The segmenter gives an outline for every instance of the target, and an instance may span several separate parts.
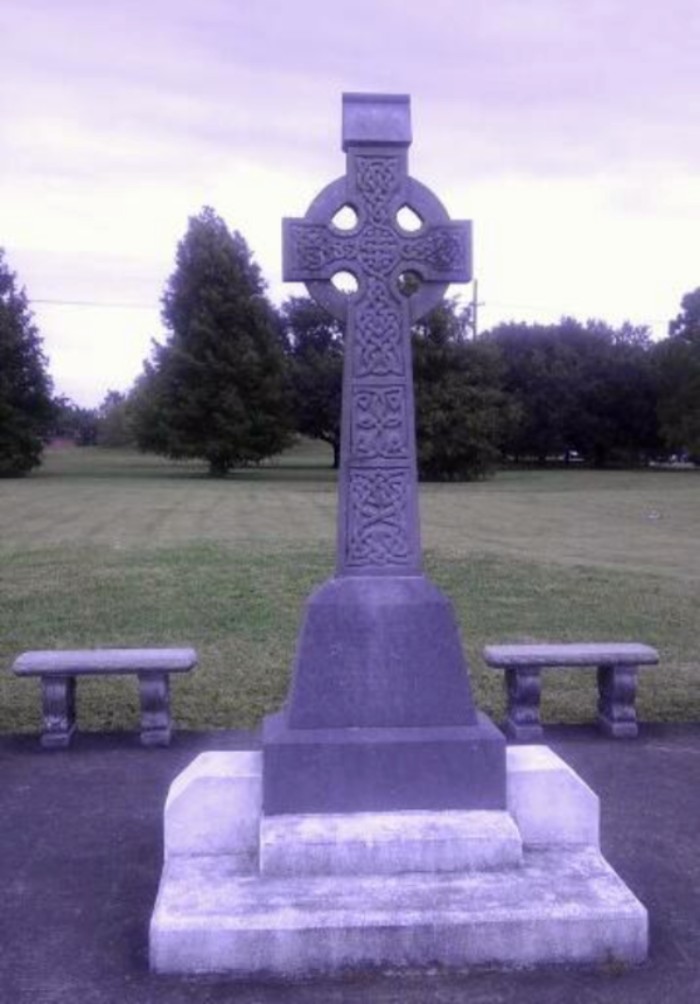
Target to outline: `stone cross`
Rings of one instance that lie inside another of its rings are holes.
[[[343,146],[347,154],[347,173],[320,192],[303,218],[284,220],[284,278],[305,282],[311,295],[345,325],[337,561],[336,574],[315,590],[305,605],[287,700],[280,711],[266,717],[263,727],[263,808],[265,815],[431,809],[502,809],[505,805],[505,742],[503,736],[475,706],[457,623],[449,599],[421,572],[410,325],[439,302],[450,282],[470,279],[470,224],[451,221],[437,197],[407,174],[407,152],[411,139],[409,97],[349,94],[343,98]],[[339,273],[352,273],[357,289],[347,296],[332,283]]]
[[[347,154],[347,174],[326,187],[313,202],[304,218],[284,220],[284,280],[305,282],[311,295],[346,326],[342,410],[337,559],[338,575],[418,574],[421,566],[418,511],[410,325],[440,301],[449,283],[471,279],[471,223],[450,221],[443,205],[427,188],[407,175],[407,150],[411,140],[409,96],[346,94],[343,99],[343,148]],[[352,273],[358,288],[352,296],[340,292],[331,282],[339,273]],[[340,210],[349,210],[355,222],[349,230],[338,225]],[[407,209],[420,227],[411,231],[401,226]]]

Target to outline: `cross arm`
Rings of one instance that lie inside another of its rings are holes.
[[[402,243],[402,261],[407,270],[415,269],[426,282],[469,282],[472,277],[472,237],[471,224],[468,220],[438,224],[431,227],[424,233],[420,231],[410,238],[404,237]]]
[[[328,225],[311,222],[306,219],[286,218],[283,222],[283,277],[285,281],[297,281],[330,280],[335,273],[351,268],[357,254],[357,242],[354,238],[332,231]]]

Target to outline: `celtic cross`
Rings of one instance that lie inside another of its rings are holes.
[[[304,282],[313,298],[345,324],[345,356],[343,380],[339,493],[337,572],[343,575],[417,575],[421,568],[417,491],[413,385],[410,334],[411,325],[440,302],[449,283],[471,279],[471,223],[451,221],[443,205],[427,188],[407,175],[407,151],[411,141],[409,96],[348,94],[343,96],[343,148],[347,155],[347,174],[322,189],[303,218],[284,220],[284,280]],[[345,295],[332,282],[339,273],[352,273],[357,291]],[[350,229],[342,227],[342,209],[354,219]],[[416,229],[401,226],[407,209]]]

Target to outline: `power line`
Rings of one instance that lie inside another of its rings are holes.
[[[45,298],[32,298],[31,303],[36,304],[59,306],[94,307],[100,307],[112,309],[151,310],[157,309],[157,305],[152,303],[148,304],[144,303],[126,303],[86,300],[68,300]]]
[[[148,303],[135,303],[108,301],[82,300],[71,300],[52,298],[31,298],[31,304],[65,307],[77,307],[134,310],[154,310],[159,309],[158,304]],[[509,310],[538,311],[565,314],[567,310],[550,306],[543,305],[507,303],[491,300],[479,302],[478,298],[476,280],[473,285],[473,300],[466,306],[473,318],[470,322],[476,327],[477,308],[484,307],[488,309]],[[637,323],[649,325],[667,325],[670,317],[642,319]]]
[[[492,308],[515,310],[521,310],[551,312],[561,312],[566,313],[566,309],[561,305],[556,306],[540,304],[505,303],[501,301],[490,300],[482,305]],[[668,323],[669,316],[661,318],[655,318],[647,319],[647,323]]]

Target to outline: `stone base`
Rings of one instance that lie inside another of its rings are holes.
[[[602,734],[611,738],[637,738],[639,730],[636,718],[632,720],[620,720],[610,718],[601,713],[597,718],[598,729]]]
[[[473,725],[393,728],[291,729],[283,712],[268,716],[264,722],[263,810],[265,814],[302,813],[373,812],[385,810],[501,810],[505,808],[506,752],[504,735],[479,711]]]
[[[520,747],[507,750],[507,811],[424,811],[268,816],[261,813],[262,754],[253,752],[202,754],[173,782],[165,808],[165,864],[150,929],[150,965],[158,973],[226,973],[237,976],[297,977],[372,969],[530,965],[558,963],[642,962],[647,955],[647,912],[601,856],[598,846],[599,804],[594,792],[547,747]]]
[[[76,731],[76,726],[73,724],[64,730],[52,730],[42,732],[40,739],[40,744],[43,749],[67,749],[71,744]]]
[[[539,725],[528,724],[522,725],[508,717],[503,724],[503,730],[508,737],[519,742],[540,743],[543,737],[543,727]]]
[[[443,966],[460,968],[480,965],[529,966],[545,963],[641,963],[647,952],[647,913],[594,847],[571,850],[528,851],[521,867],[498,872],[344,876],[248,877],[235,874],[225,857],[171,858],[167,863],[151,925],[150,967],[160,973],[226,973],[239,976],[303,977],[314,973],[335,974],[350,970]]]
[[[261,875],[271,876],[392,874],[498,870],[522,864],[522,839],[513,819],[506,811],[402,812],[337,814],[327,815],[287,815],[263,817],[260,824],[259,869]]]
[[[150,748],[153,747],[165,747],[169,746],[172,738],[172,727],[163,727],[163,728],[143,730],[140,735],[140,742],[142,746]]]

